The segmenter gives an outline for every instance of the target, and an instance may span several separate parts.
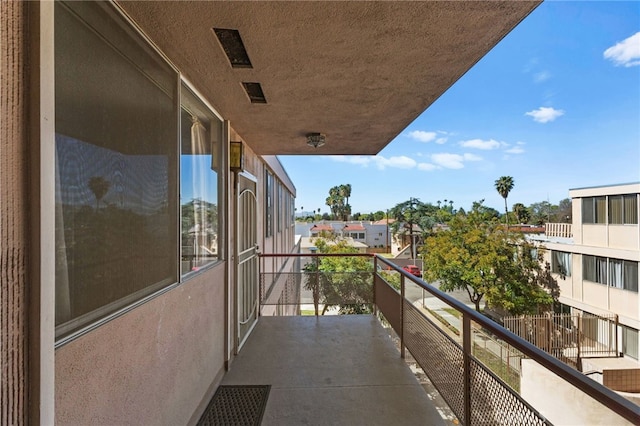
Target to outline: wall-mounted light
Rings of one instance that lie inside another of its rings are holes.
[[[231,171],[237,172],[243,170],[244,166],[243,144],[239,141],[231,141],[230,143],[229,162]]]
[[[307,140],[307,144],[315,148],[316,148],[320,147],[324,145],[326,141],[326,135],[325,135],[321,133],[308,133],[306,136]]]

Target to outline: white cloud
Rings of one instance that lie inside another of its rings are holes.
[[[515,147],[510,148],[505,150],[506,153],[511,154],[521,154],[525,152],[524,147],[525,143],[523,142],[517,142]]]
[[[435,132],[423,131],[412,131],[408,133],[409,137],[420,142],[428,143],[429,142],[434,142],[437,144],[443,144],[447,142],[449,133],[439,130]]]
[[[383,170],[388,167],[391,168],[410,169],[416,167],[417,163],[415,160],[406,156],[397,156],[386,158],[382,156],[373,156],[373,161],[380,170]]]
[[[464,157],[458,154],[444,153],[438,153],[431,156],[432,161],[438,165],[445,168],[454,169],[460,169],[464,167]]]
[[[483,158],[477,155],[469,153],[465,153],[463,156],[464,160],[467,161],[481,161]]]
[[[537,73],[533,76],[535,84],[536,83],[541,83],[551,78],[551,74],[547,71],[542,71]]]
[[[410,132],[409,133],[409,137],[418,141],[427,143],[435,140],[437,136],[437,132],[417,131],[412,131]]]
[[[438,169],[439,167],[433,164],[429,163],[419,163],[417,166],[418,169],[424,171],[432,171]]]
[[[327,157],[332,160],[338,162],[342,162],[346,163],[359,165],[368,166],[371,161],[373,157],[357,156],[351,156],[338,155],[334,156]]]
[[[640,32],[637,33],[605,50],[603,54],[604,58],[613,61],[616,66],[632,67],[640,65]]]
[[[461,141],[460,145],[467,148],[471,148],[483,150],[489,150],[496,149],[505,144],[491,139],[492,140],[471,139],[473,140]]]
[[[564,110],[557,110],[552,107],[541,107],[536,110],[533,110],[525,113],[525,115],[532,116],[535,121],[541,123],[545,123],[553,121],[560,116],[564,115]]]

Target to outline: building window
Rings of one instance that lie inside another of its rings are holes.
[[[623,263],[623,289],[634,292],[638,292],[638,262],[628,261],[624,260]]]
[[[602,196],[603,197],[588,197],[582,199],[582,219],[583,223],[588,224],[596,224],[594,223],[602,224],[606,223],[606,197]]]
[[[285,219],[283,212],[284,203],[283,194],[283,189],[282,184],[278,181],[277,188],[277,225],[277,231],[280,232],[282,231],[282,224]]]
[[[55,126],[56,138],[55,225],[56,339],[67,336],[178,280],[177,198],[178,162],[178,75],[137,33],[130,28],[110,4],[94,2],[55,2]]]
[[[266,170],[265,173],[265,231],[265,237],[271,237],[273,234],[274,207],[273,202],[273,194],[274,178],[273,174]]]
[[[583,255],[583,278],[586,280],[598,283],[607,284],[607,259],[602,257],[593,256],[587,255]]]
[[[583,255],[583,277],[585,280],[603,284],[607,284],[612,287],[622,289],[629,291],[638,292],[638,262],[616,259],[611,259],[587,255]]]
[[[621,326],[622,342],[622,351],[624,354],[637,360],[639,359],[638,349],[639,345],[638,340],[638,330],[625,326]]]
[[[222,123],[187,86],[183,84],[181,94],[181,150],[180,173],[181,235],[181,271],[184,276],[218,260],[220,243],[219,239],[220,231],[219,221],[218,174],[220,167],[220,148],[222,140]]]
[[[635,193],[631,195],[625,195],[623,198],[623,224],[638,224],[638,197]]]
[[[571,277],[571,253],[563,252],[553,250],[555,251],[551,251],[551,271],[567,277]],[[537,258],[537,252],[534,258]]]

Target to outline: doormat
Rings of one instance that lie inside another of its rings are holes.
[[[197,426],[259,426],[263,416],[270,390],[271,385],[227,385],[225,386],[219,386],[212,399],[199,421]]]

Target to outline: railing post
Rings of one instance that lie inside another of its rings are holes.
[[[404,359],[405,357],[404,333],[404,314],[405,292],[405,278],[401,273],[400,277],[401,291],[400,319],[400,350],[401,358]]]
[[[462,339],[463,347],[463,381],[464,391],[463,395],[464,411],[464,415],[463,424],[467,426],[471,426],[471,352],[472,348],[471,329],[471,322],[469,316],[463,312],[462,322],[463,328],[462,333],[463,341]]]
[[[377,255],[374,254],[373,259],[373,268],[372,281],[373,303],[373,314],[377,317],[378,312],[377,305],[376,284],[376,278],[378,271],[378,260]]]

